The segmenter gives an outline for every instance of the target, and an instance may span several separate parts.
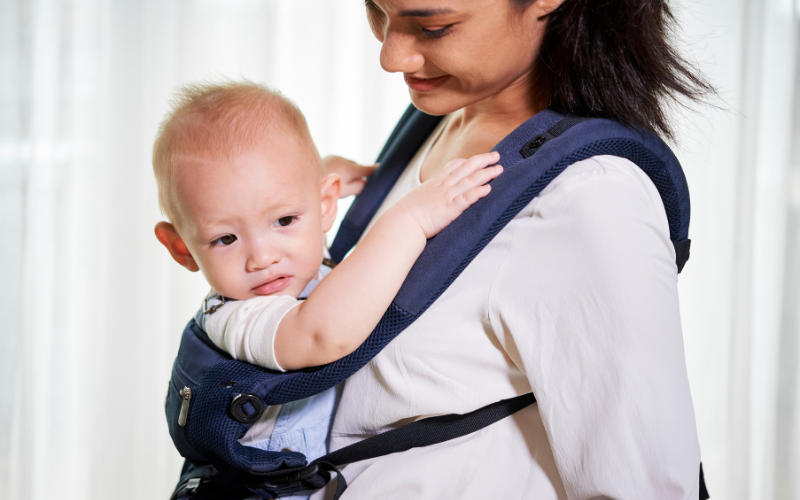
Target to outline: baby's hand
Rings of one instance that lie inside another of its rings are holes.
[[[492,152],[474,156],[467,160],[461,159],[454,160],[445,165],[441,172],[406,195],[396,205],[414,218],[420,226],[428,239],[434,236],[455,219],[472,204],[489,194],[491,187],[486,183],[499,175],[504,170],[499,164],[489,168],[501,158],[498,152]]]
[[[377,164],[370,166],[362,166],[350,160],[334,155],[329,155],[322,159],[326,173],[337,173],[341,179],[341,187],[340,198],[359,194],[363,188],[368,177],[373,173],[377,166]]]

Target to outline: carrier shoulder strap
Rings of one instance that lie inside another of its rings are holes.
[[[393,131],[378,158],[380,165],[346,214],[330,250],[333,260],[339,262],[357,242],[389,192],[415,153],[439,123],[443,117],[427,115],[410,105]],[[660,155],[643,155],[624,147],[625,137],[619,137],[620,143],[609,152],[608,144],[595,144],[596,149],[606,149],[601,154],[612,154],[630,159],[646,172],[659,190],[669,219],[671,240],[675,250],[677,267],[679,274],[689,259],[691,242],[688,236],[690,205],[686,180],[678,162],[666,146],[657,138],[630,128],[627,135],[636,136]],[[549,141],[560,136],[572,127],[591,118],[564,114],[550,108],[540,113],[517,129],[493,149],[504,155],[500,162],[506,168],[509,160],[505,155],[511,153],[510,162],[528,159]],[[575,152],[580,158],[570,161],[566,157],[567,165],[599,153],[590,149],[588,156]],[[603,120],[610,127],[621,127],[619,123]],[[544,122],[552,125],[544,131],[540,126]],[[521,140],[527,141],[517,152]]]

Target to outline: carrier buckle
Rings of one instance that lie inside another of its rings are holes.
[[[315,477],[320,472],[318,465],[313,463],[302,469],[285,473],[282,475],[271,476],[268,480],[262,482],[263,485],[269,488],[285,488],[290,486],[299,485],[303,482]]]
[[[264,404],[259,396],[252,394],[243,393],[235,396],[230,405],[231,416],[237,421],[245,424],[249,424],[258,420],[264,412]]]
[[[203,482],[201,478],[191,478],[179,486],[174,492],[170,500],[176,500],[188,498],[194,496],[194,495]]]

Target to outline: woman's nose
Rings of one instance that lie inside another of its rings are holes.
[[[389,73],[400,72],[410,74],[415,73],[423,67],[425,61],[423,55],[416,49],[416,40],[413,34],[394,31],[390,29],[384,34],[380,56],[380,63],[382,68]]]
[[[251,249],[246,265],[247,272],[255,272],[265,269],[281,260],[281,254],[277,249],[270,245],[258,245]]]

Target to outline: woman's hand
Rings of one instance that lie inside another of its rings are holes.
[[[351,195],[356,195],[360,193],[364,186],[369,176],[374,172],[378,165],[377,163],[371,166],[364,166],[347,159],[334,155],[328,155],[321,160],[326,173],[333,173],[338,174],[341,179],[341,186],[340,198],[344,198]]]
[[[471,205],[489,194],[491,188],[487,183],[502,173],[503,167],[499,165],[489,166],[497,163],[500,157],[499,153],[492,152],[473,156],[467,160],[457,159],[447,163],[439,173],[403,197],[395,206],[410,215],[421,227],[427,239],[432,238]]]

